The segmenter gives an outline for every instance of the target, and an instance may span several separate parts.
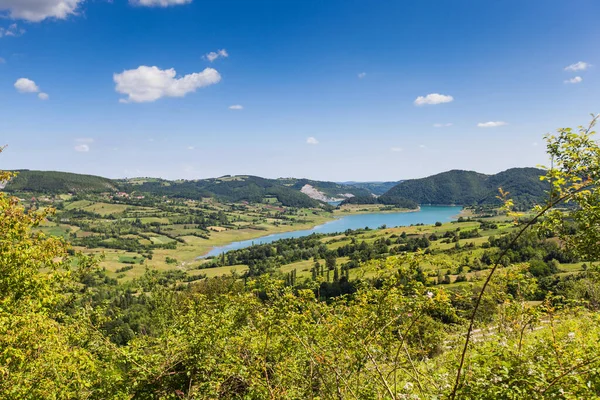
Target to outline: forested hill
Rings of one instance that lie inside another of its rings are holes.
[[[79,193],[83,192],[94,193],[113,191],[117,189],[115,182],[110,179],[97,176],[54,171],[19,170],[15,171],[18,175],[6,184],[5,190],[11,192],[20,192],[49,193],[53,194],[60,193]]]
[[[382,195],[393,187],[400,183],[402,181],[397,181],[375,182],[356,182],[354,181],[340,182],[341,185],[349,186],[357,188],[365,189],[373,194],[378,196]]]
[[[376,199],[372,195],[372,191],[366,188],[344,184],[291,178],[269,179],[253,176],[226,176],[211,179],[170,181],[161,179],[143,179],[113,180],[97,176],[77,174],[64,172],[23,170],[18,172],[18,176],[7,183],[6,190],[12,192],[25,192],[55,194],[68,193],[94,193],[119,191],[145,193],[154,195],[193,199],[213,197],[226,202],[246,201],[251,202],[277,201],[285,206],[302,207],[316,207],[323,204],[300,191],[306,184],[330,197],[345,197],[349,194],[355,196],[345,201],[349,203],[378,202],[376,203],[402,205],[408,208],[414,208],[417,204],[460,204],[464,205],[485,204],[498,204],[497,196],[499,186],[509,192],[517,205],[525,207],[541,201],[544,197],[548,184],[539,180],[542,170],[531,168],[514,168],[494,175],[487,175],[471,171],[453,170],[425,178],[403,181],[392,188]]]
[[[513,168],[494,175],[481,174],[473,171],[453,170],[428,177],[420,179],[407,180],[400,183],[381,196],[382,201],[388,198],[403,198],[415,201],[420,204],[458,204],[465,205],[488,204],[498,204],[498,187],[510,192],[510,196],[518,206],[527,207],[543,201],[549,188],[548,182],[540,181],[540,176],[545,174],[543,170],[535,168]]]
[[[312,199],[300,191],[282,184],[277,180],[251,176],[223,176],[225,177],[188,181],[167,181],[154,179],[142,182],[120,181],[120,187],[126,191],[135,191],[168,196],[192,199],[199,199],[205,197],[214,197],[224,201],[231,202],[245,201],[252,202],[261,202],[266,199],[271,198],[276,199],[285,206],[300,207],[316,207],[322,205],[319,201]]]
[[[308,179],[286,178],[279,178],[278,181],[284,185],[300,191],[305,185],[309,185],[330,197],[345,197],[344,195],[350,194],[354,196],[370,196],[372,192],[367,189],[352,185],[340,184],[340,183],[324,181],[317,181]]]

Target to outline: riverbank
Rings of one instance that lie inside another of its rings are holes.
[[[270,234],[257,238],[239,241],[216,247],[198,257],[200,259],[213,256],[217,256],[228,251],[245,248],[260,243],[269,243],[283,239],[296,238],[316,233],[326,234],[359,229],[367,227],[374,229],[384,226],[390,227],[397,226],[405,226],[419,224],[433,224],[437,222],[447,222],[453,220],[462,207],[458,206],[425,206],[413,212],[406,212],[414,210],[398,210],[392,213],[380,212],[363,212],[363,210],[341,214],[337,213],[340,217],[309,229]]]

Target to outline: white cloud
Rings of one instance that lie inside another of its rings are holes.
[[[423,144],[421,144],[417,147],[421,148],[425,148],[427,147]]]
[[[579,62],[572,64],[564,68],[565,71],[582,71],[588,69],[592,65],[586,62],[580,61]]]
[[[366,72],[362,72],[357,75],[359,79],[361,79],[365,77],[366,77],[367,73],[366,75]]]
[[[6,62],[6,60],[4,58],[0,57],[0,64],[5,64]]]
[[[141,66],[136,69],[130,70],[126,70],[120,74],[114,73],[113,78],[116,85],[115,90],[119,93],[127,95],[127,99],[118,100],[125,103],[134,102],[152,102],[164,97],[182,97],[191,92],[195,92],[199,88],[215,84],[221,80],[221,76],[215,69],[207,68],[199,73],[193,73],[177,78],[175,69],[162,70],[155,66],[150,67],[146,66]]]
[[[228,109],[233,110],[242,110],[244,107],[241,105],[232,105],[228,107],[230,108]]]
[[[33,22],[38,22],[48,18],[66,19],[69,15],[75,14],[78,7],[85,0],[0,0],[0,11],[7,11],[10,18],[15,19],[21,19]]]
[[[16,23],[13,23],[7,28],[0,27],[0,38],[5,37],[16,37],[20,36],[26,32],[24,29],[18,27]],[[0,4],[1,2],[3,0],[0,0]]]
[[[307,144],[315,145],[319,143],[319,141],[314,137],[308,137],[306,141]]]
[[[193,150],[196,148],[193,146],[188,146],[187,149],[189,150]]]
[[[15,82],[14,86],[19,92],[24,93],[35,93],[39,92],[39,88],[34,81],[31,80],[26,78],[20,78]]]
[[[507,123],[503,121],[491,121],[483,123],[478,123],[477,126],[481,128],[490,128],[503,126],[507,125]]]
[[[419,96],[414,102],[414,104],[419,106],[429,104],[427,105],[432,105],[446,103],[451,102],[455,99],[452,96],[435,93],[433,93],[426,96]]]
[[[74,146],[74,150],[78,152],[89,152],[90,148],[89,145],[85,144],[81,144]]]
[[[129,4],[135,5],[153,7],[166,7],[178,5],[183,5],[188,4],[192,2],[192,0],[129,0]]]
[[[574,84],[582,82],[583,79],[579,76],[577,76],[571,79],[565,80],[564,83],[570,84]]]
[[[219,58],[226,58],[230,55],[228,53],[225,49],[221,49],[216,52],[211,52],[205,55],[205,58],[212,62]]]
[[[15,82],[14,87],[21,93],[38,93],[38,98],[41,100],[48,100],[50,96],[46,93],[40,92],[40,89],[34,81],[27,78],[20,78]]]
[[[393,152],[399,152],[403,151],[403,148],[399,147],[391,147],[390,151],[391,150]]]
[[[453,125],[452,123],[435,123],[437,124],[433,124],[433,127],[439,128],[444,127],[449,127]]]

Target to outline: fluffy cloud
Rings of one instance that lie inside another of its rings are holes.
[[[363,73],[360,73],[357,75],[359,79],[361,79],[365,77],[366,77],[367,74],[365,72],[361,72]]]
[[[221,49],[216,52],[211,52],[205,55],[205,58],[212,62],[219,58],[226,58],[230,55],[228,53],[225,49]]]
[[[425,105],[432,105],[452,102],[454,100],[453,96],[434,93],[423,96],[419,96],[413,103],[418,106]]]
[[[17,37],[25,33],[24,29],[18,27],[17,24],[12,24],[7,28],[0,27],[0,38],[5,37]],[[2,0],[0,0],[1,3]]]
[[[78,152],[89,152],[90,150],[90,144],[94,142],[94,138],[77,138],[79,139],[75,139],[76,145],[74,146],[74,150]]]
[[[15,82],[14,86],[19,92],[24,93],[35,93],[39,92],[39,88],[34,81],[31,80],[26,78],[20,78]]]
[[[70,14],[75,14],[78,7],[85,0],[0,0],[0,11],[6,11],[11,19],[22,19],[33,22],[38,22],[48,18],[66,19]]]
[[[243,106],[241,105],[233,105],[229,106],[229,109],[232,110],[242,110],[243,108]]]
[[[582,82],[583,79],[579,76],[577,76],[571,79],[565,80],[564,83],[570,84],[574,84]]]
[[[393,152],[402,152],[403,150],[403,148],[399,147],[392,147],[390,150]]]
[[[182,77],[177,78],[175,69],[162,70],[155,66],[150,67],[146,66],[141,66],[136,69],[130,70],[126,70],[120,74],[114,73],[113,78],[116,85],[115,90],[119,93],[127,95],[127,99],[121,99],[120,102],[152,102],[164,97],[182,97],[191,92],[195,92],[199,88],[215,84],[221,80],[221,76],[215,69],[209,68],[204,69],[202,72],[189,74]]]
[[[34,81],[27,78],[20,78],[15,82],[14,87],[21,93],[38,93],[38,98],[41,100],[49,100],[49,95],[40,91],[40,89]]]
[[[452,123],[435,123],[437,124],[433,124],[433,127],[439,128],[444,127],[449,127],[453,125]]]
[[[315,145],[319,143],[319,141],[314,137],[308,137],[306,141],[307,144]]]
[[[481,128],[490,128],[503,126],[507,125],[507,123],[503,121],[491,121],[483,123],[478,123],[477,126]]]
[[[586,62],[580,61],[579,62],[572,64],[564,68],[565,71],[582,71],[588,69],[592,65]]]
[[[129,3],[135,5],[153,7],[166,7],[178,5],[183,5],[188,4],[192,2],[192,0],[129,0]]]

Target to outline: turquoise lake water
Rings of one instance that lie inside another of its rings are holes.
[[[420,211],[410,212],[388,213],[374,213],[344,216],[337,219],[315,227],[311,229],[280,233],[270,235],[249,240],[234,242],[224,246],[216,247],[202,257],[216,256],[231,250],[235,250],[251,246],[254,244],[265,244],[281,239],[296,238],[309,235],[315,233],[321,233],[325,234],[330,233],[343,232],[349,229],[356,229],[368,227],[374,229],[384,225],[388,227],[405,226],[422,223],[425,224],[433,224],[438,221],[441,222],[447,222],[453,220],[462,209],[462,206],[421,206]]]

